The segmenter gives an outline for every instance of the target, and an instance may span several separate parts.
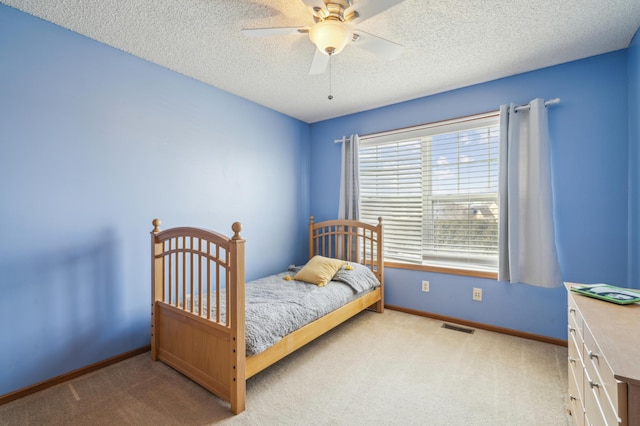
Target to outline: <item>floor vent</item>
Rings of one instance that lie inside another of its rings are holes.
[[[473,334],[475,330],[470,328],[467,328],[450,324],[446,323],[442,323],[442,328],[444,328],[452,330],[470,334]]]

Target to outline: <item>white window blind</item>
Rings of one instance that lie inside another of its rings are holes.
[[[360,142],[360,189],[361,219],[374,224],[381,215],[385,225],[385,260],[390,261],[466,269],[495,271],[497,266],[498,238],[498,183],[499,119],[498,112],[362,137]]]

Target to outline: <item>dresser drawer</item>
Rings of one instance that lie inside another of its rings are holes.
[[[568,323],[571,332],[571,328],[574,328],[579,336],[579,340],[583,340],[583,318],[578,310],[574,300],[571,298],[569,298],[568,303]]]
[[[568,345],[569,385],[570,395],[579,399],[582,406],[584,404],[583,385],[583,375],[584,368],[582,358],[582,344],[578,344],[571,336],[569,339]],[[576,388],[575,389],[571,387],[572,385]]]
[[[596,421],[595,422],[591,420],[591,413],[586,413],[585,411],[584,420],[584,424],[588,426],[599,426],[604,425],[604,420],[602,420],[601,416],[592,416],[594,417]]]
[[[619,382],[614,378],[614,374],[603,355],[588,326],[584,327],[584,335],[583,358],[587,373],[592,383],[585,382],[585,393],[589,386],[598,400],[608,424],[614,425],[620,422],[620,414],[626,417],[626,413],[619,413],[619,403],[618,386]],[[622,397],[626,398],[626,394]]]
[[[571,416],[573,417],[576,426],[584,426],[584,402],[581,395],[583,383],[582,378],[582,368],[580,365],[580,381],[577,381],[572,371],[574,370],[571,366],[569,370],[569,391]]]
[[[606,416],[603,410],[602,398],[604,391],[597,382],[592,379],[590,370],[587,368],[584,374],[584,406],[588,424],[594,426],[609,426],[618,425],[617,421],[613,422],[607,421]],[[612,412],[607,403],[604,407],[608,412]]]
[[[571,399],[571,405],[570,407],[571,411],[571,415],[573,419],[575,426],[583,426],[588,423],[585,422],[585,414],[584,409],[582,406],[581,401],[575,399]]]
[[[583,344],[583,337],[573,323],[569,320],[568,329],[568,343],[573,343],[575,347],[580,348],[576,355],[582,360],[583,358],[583,352],[582,348]]]

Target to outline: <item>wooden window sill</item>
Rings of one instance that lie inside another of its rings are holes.
[[[385,268],[390,268],[414,270],[420,271],[441,273],[445,274],[460,275],[481,278],[497,279],[497,273],[495,272],[481,271],[471,270],[440,267],[425,265],[411,264],[395,262],[384,262]]]

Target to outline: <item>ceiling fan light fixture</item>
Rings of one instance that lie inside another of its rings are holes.
[[[335,55],[341,52],[347,44],[352,38],[352,31],[346,24],[338,20],[326,20],[315,23],[311,28],[309,32],[309,36],[312,41],[322,53],[329,55]]]

